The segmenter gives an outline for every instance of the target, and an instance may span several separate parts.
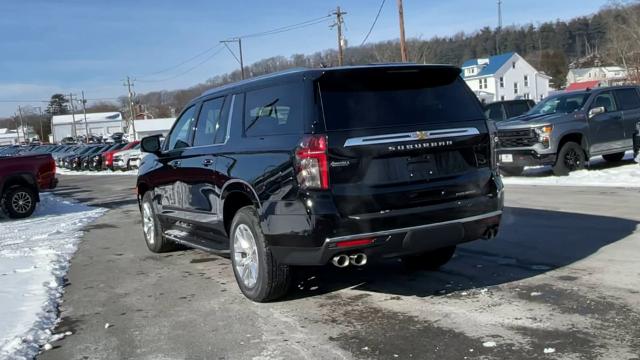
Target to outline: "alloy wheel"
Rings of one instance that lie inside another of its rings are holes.
[[[576,170],[580,168],[581,168],[581,160],[580,156],[576,150],[574,149],[569,149],[565,155],[565,164],[570,171]]]
[[[251,288],[256,284],[258,277],[259,262],[256,242],[253,234],[248,226],[244,224],[237,225],[234,235],[233,242],[233,248],[234,264],[236,272],[240,277],[243,283],[246,287]]]
[[[153,213],[151,209],[151,205],[145,202],[143,205],[143,231],[147,242],[152,246],[155,242],[155,227]]]
[[[12,207],[17,213],[24,214],[28,212],[32,205],[32,199],[30,195],[25,192],[21,191],[15,193],[11,199],[11,203]]]

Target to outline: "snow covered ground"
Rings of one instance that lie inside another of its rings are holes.
[[[633,161],[633,156],[632,152],[628,152],[622,162],[614,163],[607,163],[600,156],[591,160],[589,168],[584,170],[572,172],[569,176],[558,177],[553,175],[550,167],[542,167],[526,168],[523,176],[513,177],[503,177],[504,184],[527,185],[573,186],[619,187],[631,187],[635,188],[640,187],[640,168],[639,164]]]
[[[15,359],[32,358],[39,352],[39,348],[54,339],[66,335],[50,333],[57,319],[57,308],[63,292],[63,283],[70,259],[75,251],[81,235],[81,228],[103,214],[105,210],[67,201],[47,193],[41,195],[41,201],[32,217],[20,220],[10,220],[0,215],[0,305],[0,359]]]
[[[79,175],[102,176],[109,175],[138,176],[138,170],[118,171],[107,170],[103,171],[73,171],[63,168],[57,167],[56,170],[57,174],[66,175]]]

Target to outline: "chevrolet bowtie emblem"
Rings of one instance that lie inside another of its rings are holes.
[[[420,140],[424,140],[428,138],[428,133],[425,131],[417,131],[415,134],[417,139]]]

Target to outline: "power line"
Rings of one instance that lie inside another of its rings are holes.
[[[325,16],[309,20],[295,24],[285,26],[261,32],[242,35],[243,36],[237,36],[234,38],[248,38],[257,37],[276,34],[283,32],[290,31],[309,26],[324,22],[330,19],[333,16],[330,14]]]
[[[211,51],[215,49],[218,45],[215,45],[181,62],[177,64],[161,70],[154,72],[142,75],[141,77],[148,77],[164,73],[179,67],[198,58]]]
[[[362,42],[360,46],[363,46],[366,42],[368,38],[372,32],[375,26],[380,15],[386,0],[382,0],[382,1],[379,8],[377,13],[371,26],[367,34]]]
[[[173,76],[161,79],[143,80],[137,79],[136,81],[145,83],[149,83],[162,82],[177,78],[190,72],[202,65],[210,60],[218,54],[224,49],[224,47],[220,47],[219,49],[209,56],[200,62],[195,64],[195,65],[180,73],[173,75]]]

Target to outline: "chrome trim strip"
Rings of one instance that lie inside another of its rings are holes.
[[[421,131],[389,134],[361,137],[350,138],[345,141],[344,147],[358,146],[376,144],[380,144],[396,142],[418,141],[422,140],[427,141],[433,139],[476,135],[481,134],[477,128],[455,128],[453,129],[432,130],[426,131]]]
[[[390,235],[412,231],[426,229],[441,226],[459,223],[465,223],[501,215],[503,211],[500,210],[483,214],[465,218],[436,223],[403,228],[387,230],[383,231],[343,236],[332,238],[328,238],[325,240],[325,244],[335,243],[336,242],[362,238],[375,237]]]

